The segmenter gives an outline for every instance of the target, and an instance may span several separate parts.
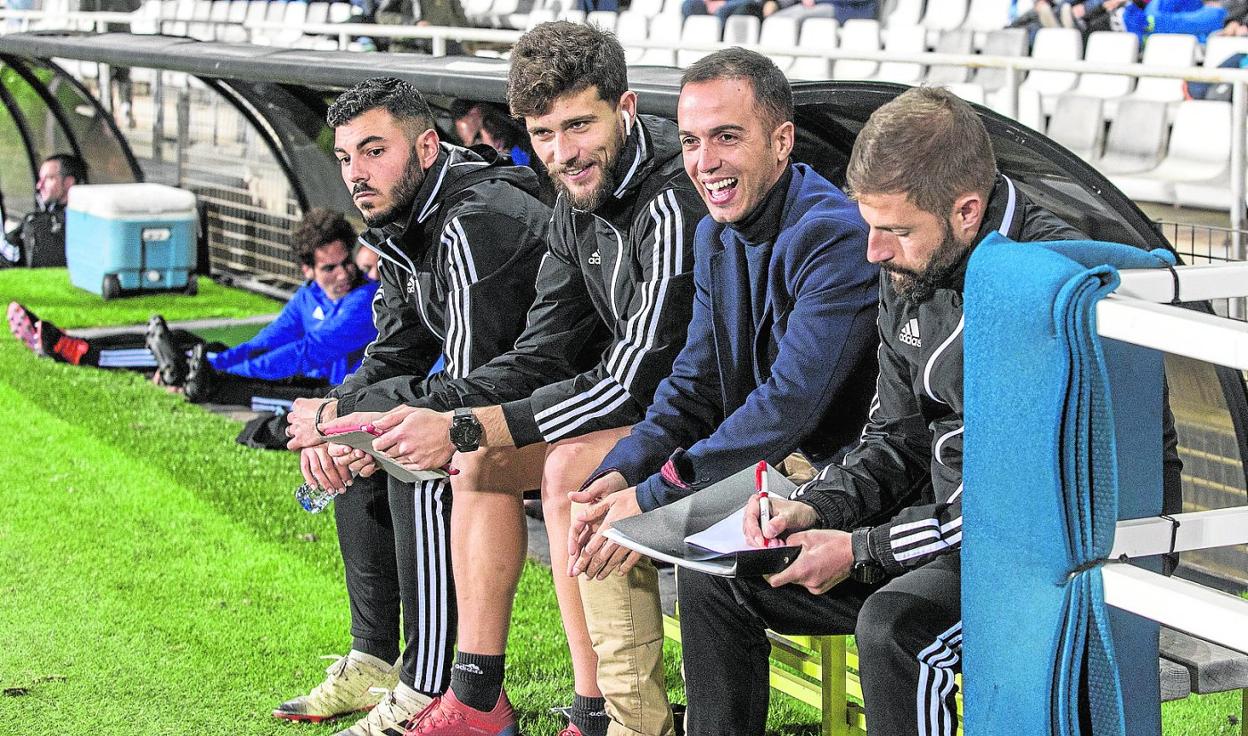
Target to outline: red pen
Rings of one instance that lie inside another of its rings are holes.
[[[756,491],[759,495],[760,517],[760,530],[764,530],[771,518],[771,512],[768,487],[767,461],[760,461],[756,467]],[[764,536],[765,546],[772,546],[779,540],[769,539]]]

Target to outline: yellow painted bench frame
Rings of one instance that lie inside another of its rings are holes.
[[[770,686],[821,711],[821,736],[866,736],[866,718],[861,705],[862,695],[858,674],[857,652],[847,645],[847,636],[798,636],[782,635],[767,631],[771,646]],[[664,633],[667,638],[680,643],[679,621],[674,617],[664,615]],[[962,700],[958,695],[958,714],[961,718]]]

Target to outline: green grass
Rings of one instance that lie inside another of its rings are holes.
[[[37,359],[13,340],[0,338],[0,435],[9,439],[0,460],[5,502],[0,517],[0,689],[16,693],[0,696],[0,734],[18,736],[217,734],[329,734],[342,725],[292,726],[269,717],[272,705],[319,682],[324,664],[317,655],[345,651],[349,616],[331,515],[307,515],[290,498],[299,477],[293,455],[245,449],[232,441],[239,425],[154,388],[138,374],[71,367]],[[508,688],[529,736],[553,735],[561,725],[545,711],[570,699],[570,670],[548,571],[530,563],[521,582],[509,650]],[[273,302],[216,288],[195,299],[154,297],[97,305],[93,308],[47,272],[0,272],[0,300],[26,299],[35,311],[73,326],[135,322],[160,309],[181,318],[272,312]],[[1165,705],[1167,736],[1214,736],[1236,733],[1226,717],[1239,712],[1236,693]],[[772,734],[814,734],[816,713],[788,698],[775,694],[768,726]],[[668,643],[666,663],[674,698],[681,701],[678,652]]]
[[[145,323],[152,314],[161,314],[170,322],[192,319],[215,318],[234,318],[279,312],[281,303],[267,297],[220,286],[208,279],[200,279],[198,296],[190,297],[178,294],[155,294],[105,301],[93,294],[70,286],[66,269],[12,269],[0,271],[0,297],[6,306],[9,301],[18,301],[35,311],[38,316],[66,328],[137,324]]]

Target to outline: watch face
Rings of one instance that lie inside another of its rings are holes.
[[[450,432],[451,442],[461,451],[468,452],[478,449],[482,431],[481,425],[472,414],[454,415]]]

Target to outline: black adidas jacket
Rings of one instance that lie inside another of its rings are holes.
[[[385,410],[414,399],[437,356],[446,355],[445,373],[436,382],[461,377],[510,348],[525,326],[525,315],[534,297],[534,280],[546,246],[550,209],[539,201],[540,185],[532,169],[505,165],[506,159],[487,161],[475,152],[443,143],[441,153],[428,171],[406,220],[365,232],[360,241],[380,253],[380,282],[373,309],[378,337],[367,349],[361,367],[331,393],[339,399],[338,415],[360,410]]]
[[[548,250],[537,276],[537,298],[529,311],[527,327],[512,349],[465,377],[432,386],[427,397],[411,403],[436,409],[501,404],[516,446],[573,437],[602,429],[626,426],[641,419],[660,381],[669,374],[675,357],[683,346],[692,312],[693,233],[707,210],[684,172],[675,124],[659,117],[641,116],[632,127],[615,167],[616,190],[593,212],[577,211],[561,196],[556,200]]]
[[[796,490],[793,496],[817,509],[821,527],[848,530],[875,524],[869,536],[871,555],[893,575],[923,565],[938,555],[959,549],[962,535],[963,361],[963,282],[969,249],[957,274],[928,301],[915,305],[897,296],[886,273],[881,275],[881,299],[878,319],[881,347],[877,390],[860,443],[840,462],[823,470],[815,479]],[[1032,202],[1006,177],[998,175],[976,243],[995,230],[1018,242],[1087,239],[1083,234]],[[1167,409],[1164,441],[1167,494],[1177,493],[1179,464],[1172,421]]]

